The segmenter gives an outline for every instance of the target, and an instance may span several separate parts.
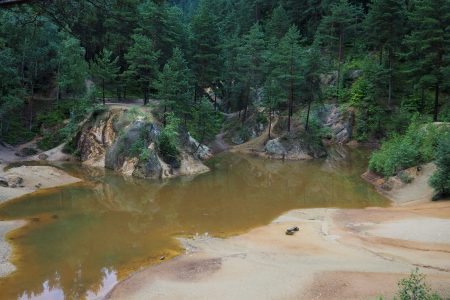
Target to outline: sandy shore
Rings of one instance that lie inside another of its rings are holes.
[[[6,171],[4,169],[9,163],[19,161],[20,158],[14,154],[15,150],[0,146],[0,177],[7,179],[20,177],[23,181],[14,187],[9,187],[0,186],[0,205],[8,201],[37,191],[43,189],[56,187],[81,181],[81,179],[71,176],[59,169],[49,166],[23,166],[10,169]],[[26,223],[23,221],[0,221],[0,277],[6,276],[15,270],[15,267],[8,261],[11,254],[11,248],[5,238],[8,232],[21,226]],[[53,154],[52,158],[56,160],[60,151],[57,149],[52,151]]]
[[[34,192],[40,189],[50,188],[75,183],[81,181],[81,179],[72,176],[54,167],[48,166],[20,166],[22,167],[12,168],[7,171],[0,171],[0,177],[8,178],[9,177],[19,177],[23,179],[23,183],[19,186],[13,188],[0,186],[0,203]]]
[[[116,286],[107,298],[112,299],[375,299],[380,296],[391,298],[397,290],[397,281],[405,277],[417,266],[426,275],[431,286],[445,296],[450,297],[450,203],[441,202],[412,207],[352,210],[326,209],[294,210],[280,217],[269,225],[255,229],[245,234],[227,239],[219,239],[206,237],[183,241],[187,250],[186,254],[168,262],[140,271]],[[283,230],[292,225],[300,226],[300,232],[293,236],[286,236]]]
[[[431,169],[429,165],[415,180],[414,185],[396,187],[388,194],[394,202],[394,207],[345,210],[341,209],[320,209],[294,210],[281,216],[268,225],[253,230],[245,234],[225,239],[206,237],[182,240],[187,252],[170,261],[153,266],[136,273],[116,286],[108,295],[106,299],[377,299],[382,296],[389,300],[396,294],[398,280],[406,277],[417,267],[425,274],[431,287],[445,297],[450,297],[450,201],[429,202],[432,192],[426,183]],[[292,237],[283,233],[289,226],[300,226],[300,231]]]
[[[14,265],[10,263],[9,259],[11,255],[12,251],[11,247],[6,240],[6,233],[19,227],[23,226],[26,223],[23,221],[1,221],[0,224],[0,277],[6,276],[12,272],[16,269]]]

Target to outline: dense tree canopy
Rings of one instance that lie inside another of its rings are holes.
[[[171,111],[187,125],[195,116],[196,109],[203,106],[206,98],[214,109],[225,112],[242,111],[241,118],[244,124],[248,116],[248,110],[266,110],[273,117],[275,113],[286,117],[289,131],[293,122],[299,122],[307,129],[310,116],[300,120],[294,114],[322,102],[336,102],[356,108],[359,139],[386,137],[391,130],[401,130],[407,127],[408,116],[417,113],[438,120],[450,119],[448,98],[450,66],[450,0],[444,0],[379,0],[367,1],[333,0],[322,1],[258,0],[140,0],[63,1],[57,0],[48,5],[42,0],[0,11],[0,43],[1,67],[0,119],[3,133],[13,125],[20,129],[20,124],[30,129],[34,126],[33,111],[26,115],[18,113],[26,107],[28,112],[35,98],[82,99],[90,80],[98,87],[97,99],[117,98],[119,102],[132,98],[141,98],[146,105],[151,97],[158,99],[164,116]],[[15,122],[2,117],[12,111],[18,112]],[[400,111],[405,118],[394,118]],[[322,81],[327,76],[331,78],[327,84]]]

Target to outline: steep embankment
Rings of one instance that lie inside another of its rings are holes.
[[[313,109],[310,118],[316,120],[316,124],[310,124],[310,128],[307,132],[304,125],[298,117],[292,119],[292,128],[288,133],[287,128],[287,119],[284,117],[275,116],[270,127],[270,140],[269,137],[269,125],[264,123],[259,123],[258,112],[251,112],[249,118],[243,123],[240,122],[238,116],[232,116],[230,123],[238,124],[230,127],[227,133],[228,138],[236,145],[230,151],[248,154],[252,154],[271,159],[302,160],[325,157],[327,153],[325,145],[338,144],[346,144],[352,139],[354,123],[354,112],[351,110],[343,110],[337,105],[326,104]],[[249,139],[242,139],[242,132],[248,132],[245,136]]]
[[[89,121],[84,124],[72,142],[81,161],[86,165],[98,167],[105,167],[120,172],[125,175],[130,175],[142,178],[168,178],[177,176],[199,174],[209,170],[201,161],[211,155],[207,147],[200,145],[186,132],[179,132],[179,142],[177,148],[177,156],[168,158],[158,148],[158,139],[161,134],[162,127],[156,122],[149,111],[144,108],[113,106],[108,109],[93,115]]]
[[[378,192],[392,200],[394,205],[397,205],[416,202],[425,202],[432,199],[434,191],[428,184],[429,179],[436,169],[435,163],[429,163],[420,167],[413,167],[403,171],[411,181],[410,183],[403,182],[399,176],[394,176],[387,179],[370,171],[365,172],[361,177],[368,182],[375,186]]]

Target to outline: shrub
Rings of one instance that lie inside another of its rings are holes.
[[[442,195],[446,195],[450,194],[450,133],[446,133],[439,142],[437,147],[436,160],[437,170],[430,179],[430,184],[438,193]]]
[[[56,126],[64,121],[65,117],[63,112],[59,110],[53,110],[55,111],[50,111],[42,112],[38,113],[37,117],[37,121],[41,123],[43,126],[50,127]]]
[[[143,138],[139,138],[132,144],[131,145],[129,149],[129,153],[131,156],[138,157],[140,154],[143,148],[146,148],[146,144],[144,139]]]
[[[180,162],[178,157],[179,153],[178,148],[178,140],[179,136],[178,132],[180,120],[171,113],[167,115],[167,124],[163,129],[158,137],[157,142],[158,151],[162,158],[165,162],[170,164],[174,167],[180,167]]]
[[[426,283],[425,280],[425,275],[420,273],[417,267],[416,270],[412,272],[408,278],[403,279],[399,281],[398,285],[399,289],[398,294],[399,300],[438,300],[443,299],[435,293],[433,293]]]
[[[413,179],[408,173],[404,171],[400,171],[398,174],[398,176],[403,183],[408,184],[412,182],[413,180]]]
[[[412,122],[407,131],[404,135],[395,135],[388,140],[384,142],[379,150],[374,152],[371,157],[369,163],[369,169],[379,174],[386,176],[392,176],[405,169],[426,162],[433,160],[436,156],[436,149],[438,140],[441,135],[449,129],[442,127],[438,127],[432,124],[422,125],[417,120]]]

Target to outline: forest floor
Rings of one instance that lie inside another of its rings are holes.
[[[429,174],[426,170],[415,180],[419,186],[394,189],[390,193],[394,206],[386,208],[349,209],[317,209],[293,210],[281,216],[268,225],[254,229],[242,235],[224,239],[205,237],[182,240],[187,252],[170,261],[142,270],[116,286],[107,298],[112,299],[302,299],[376,299],[380,296],[390,299],[396,294],[398,280],[407,277],[417,266],[424,275],[431,287],[445,297],[450,297],[450,201],[429,202],[430,190],[423,187]],[[298,226],[301,230],[291,237],[283,232],[290,226]],[[414,202],[405,202],[405,197],[413,197]]]

